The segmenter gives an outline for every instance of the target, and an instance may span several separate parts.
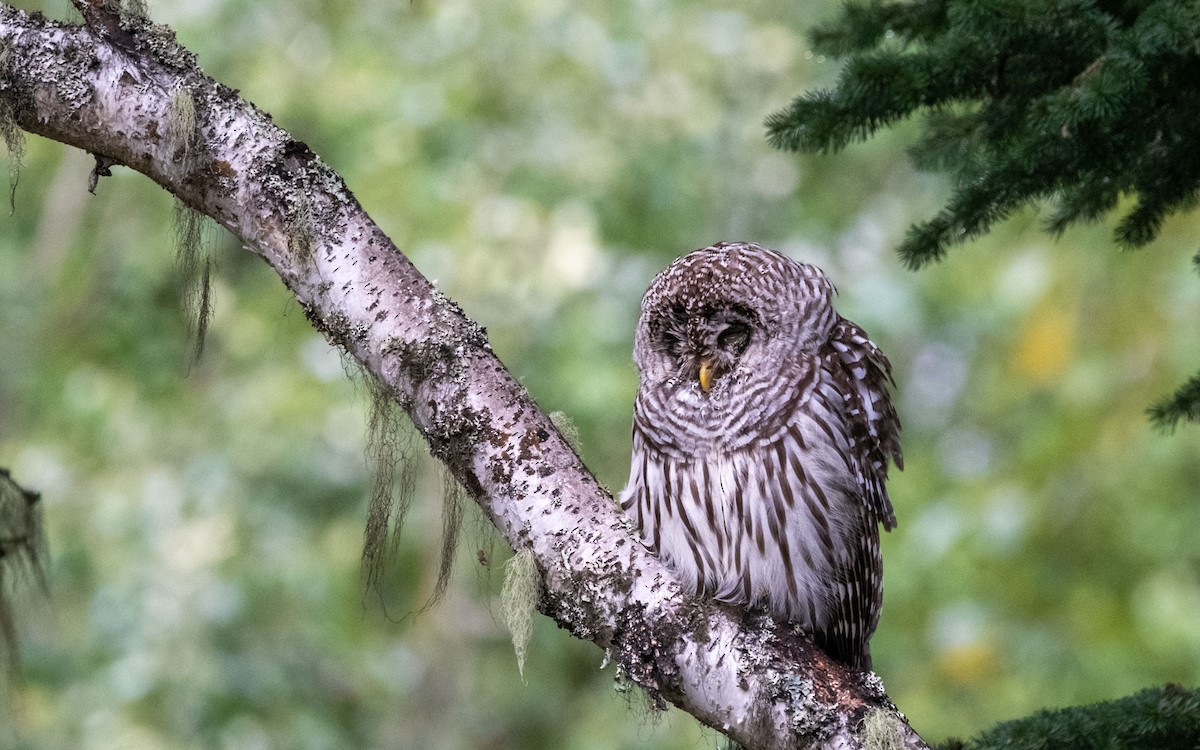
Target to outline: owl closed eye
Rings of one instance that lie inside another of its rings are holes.
[[[754,336],[754,328],[758,323],[750,312],[731,305],[710,306],[691,314],[684,305],[672,305],[655,326],[655,350],[666,358],[666,369],[672,372],[675,379],[695,383],[707,392],[719,377],[733,370]]]

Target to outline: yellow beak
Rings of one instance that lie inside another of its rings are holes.
[[[712,384],[713,366],[712,360],[705,359],[701,361],[699,369],[699,382],[700,386],[705,393],[709,392]]]

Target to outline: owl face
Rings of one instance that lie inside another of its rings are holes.
[[[704,393],[710,392],[714,384],[735,370],[740,359],[752,342],[757,343],[755,333],[763,334],[763,327],[755,312],[730,301],[718,299],[695,310],[689,310],[686,305],[677,302],[650,320],[650,345],[667,371],[674,371],[672,378],[678,382],[697,385]]]
[[[722,243],[691,253],[676,260],[654,280],[644,297],[633,356],[640,372],[642,410],[679,425],[679,441],[698,451],[716,440],[704,436],[721,435],[723,440],[739,440],[772,427],[771,412],[781,409],[812,367],[815,349],[826,340],[833,322],[832,287],[819,269],[750,243]]]

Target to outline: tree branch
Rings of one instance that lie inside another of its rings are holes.
[[[484,331],[427,281],[368,217],[337,174],[237,93],[205,76],[168,28],[136,18],[117,18],[104,2],[76,0],[86,26],[65,25],[0,4],[0,106],[20,128],[89,151],[100,165],[124,164],[150,177],[188,205],[216,220],[272,266],[295,295],[313,325],[378,378],[407,412],[437,458],[446,464],[514,548],[531,550],[545,582],[539,608],[576,636],[596,643],[659,703],[668,701],[753,748],[861,747],[867,715],[906,748],[926,747],[888,700],[877,677],[852,672],[831,661],[805,638],[762,617],[737,618],[721,607],[684,596],[668,571],[637,542],[626,519],[527,393],[492,353]]]

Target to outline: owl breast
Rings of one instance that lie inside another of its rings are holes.
[[[636,423],[630,481],[620,499],[623,509],[636,520],[645,545],[666,561],[689,590],[737,606],[762,605],[779,617],[812,631],[831,620],[837,567],[848,561],[854,535],[861,532],[861,518],[847,517],[839,510],[856,501],[852,472],[818,420],[796,411],[779,420],[778,430],[748,431],[738,446],[685,455],[677,442],[664,451],[656,442],[658,430],[645,430]]]
[[[711,393],[706,393],[693,381],[678,377],[665,378],[658,384],[642,384],[635,407],[635,424],[647,443],[662,454],[684,460],[702,456],[722,454],[776,442],[785,431],[790,405],[798,391],[813,387],[814,369],[801,357],[791,357],[784,367],[761,368],[756,358],[749,358],[734,371],[718,380]]]

